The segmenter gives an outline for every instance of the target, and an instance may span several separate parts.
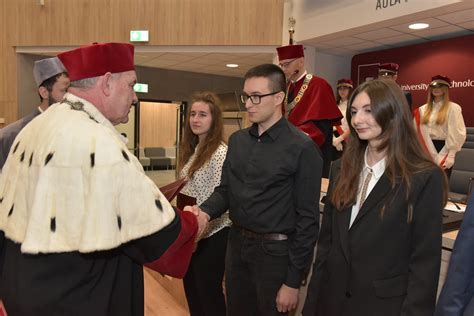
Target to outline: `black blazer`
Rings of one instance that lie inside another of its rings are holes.
[[[367,197],[353,224],[349,230],[351,207],[338,212],[327,198],[325,207],[316,258],[303,312],[304,316],[314,315],[323,316],[370,316],[377,315],[388,316],[395,315],[432,316],[434,311],[440,267],[441,253],[443,196],[443,171],[437,168],[415,174],[409,194],[409,198],[413,206],[413,220],[408,223],[408,210],[409,204],[406,200],[407,187],[398,183],[393,189],[388,178],[384,173]],[[331,194],[333,184],[339,173],[341,163],[335,162],[332,169],[328,194]],[[385,213],[381,218],[381,209],[385,204]]]

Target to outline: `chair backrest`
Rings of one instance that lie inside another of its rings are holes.
[[[462,147],[462,148],[473,149],[474,149],[474,140],[472,141],[468,141],[466,140]]]
[[[166,157],[173,158],[177,157],[176,156],[176,147],[165,147],[165,149]]]
[[[466,140],[462,147],[465,148],[474,148],[474,127],[466,127]]]
[[[162,147],[148,147],[146,148],[145,149],[145,155],[148,157],[165,157],[165,149]]]
[[[450,192],[452,192],[463,195],[466,195],[466,199],[469,190],[470,182],[474,177],[474,149],[466,148],[462,148],[456,155],[454,163],[449,181],[449,188]]]

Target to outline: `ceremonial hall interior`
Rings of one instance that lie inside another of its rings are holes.
[[[134,44],[134,60],[137,77],[136,94],[139,101],[130,111],[128,123],[114,127],[128,139],[127,147],[139,160],[148,176],[160,187],[179,179],[179,148],[191,95],[196,91],[214,91],[222,101],[225,141],[234,132],[250,126],[245,107],[240,100],[245,72],[255,66],[267,63],[279,64],[276,48],[291,42],[304,45],[305,64],[307,71],[325,79],[336,92],[338,79],[351,78],[355,86],[375,78],[380,64],[391,61],[400,65],[397,83],[412,95],[414,105],[419,106],[426,103],[427,88],[434,74],[447,74],[453,80],[449,97],[460,105],[467,130],[466,142],[461,151],[474,156],[474,108],[472,104],[474,90],[474,1],[384,0],[194,0],[0,0],[0,129],[25,116],[38,106],[38,94],[33,75],[34,62],[91,43],[120,42]],[[190,315],[181,279],[172,278],[144,267],[146,316],[165,315]],[[462,219],[462,213],[456,213],[452,222],[447,223],[443,230],[440,280],[438,287],[440,292],[447,273],[450,257]],[[302,285],[297,308],[292,315],[301,315],[307,288]],[[322,179],[321,198],[326,194],[328,179]],[[416,23],[424,23],[429,26],[421,30],[409,28]],[[474,169],[471,159],[466,171],[473,179]],[[465,203],[452,203],[451,208],[466,207]],[[455,186],[452,177],[449,184],[451,192]],[[461,189],[468,195],[466,186]]]

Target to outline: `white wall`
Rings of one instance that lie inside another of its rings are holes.
[[[339,56],[318,52],[316,51],[314,59],[315,65],[315,69],[313,73],[327,80],[332,87],[335,92],[337,80],[344,78],[350,78],[351,72],[351,62],[352,56]]]
[[[313,47],[305,45],[305,65],[308,72],[314,74],[327,80],[335,92],[337,80],[344,78],[350,78],[351,72],[351,64],[352,56],[340,56],[319,52]]]

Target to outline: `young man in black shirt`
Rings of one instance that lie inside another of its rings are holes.
[[[227,156],[223,167],[221,183],[215,190],[211,197],[199,206],[193,207],[195,213],[204,215],[209,220],[217,217],[228,210],[233,224],[229,237],[226,261],[226,284],[228,315],[285,315],[296,307],[300,285],[311,262],[314,247],[319,231],[319,200],[322,166],[323,162],[319,150],[310,138],[290,123],[282,116],[281,107],[285,99],[286,83],[284,72],[277,65],[265,64],[250,69],[244,77],[245,81],[241,100],[245,105],[249,120],[254,124],[249,128],[238,131],[230,137]]]

